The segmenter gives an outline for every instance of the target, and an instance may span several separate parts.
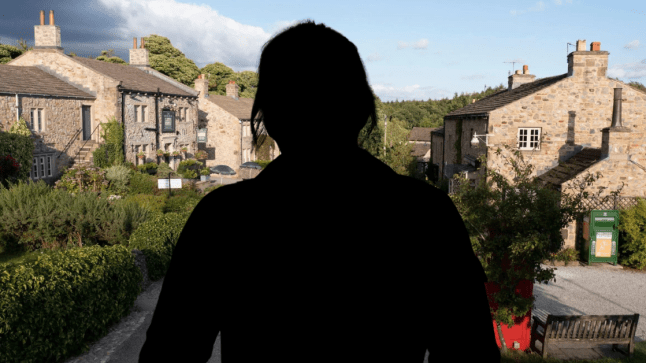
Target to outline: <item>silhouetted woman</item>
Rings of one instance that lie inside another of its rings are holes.
[[[306,22],[283,31],[264,45],[259,66],[259,82],[251,116],[254,147],[261,143],[263,128],[276,141],[281,153],[256,178],[221,187],[207,195],[194,210],[177,242],[139,362],[208,362],[220,331],[222,363],[293,362],[384,362],[397,363],[431,361],[500,362],[500,358],[484,284],[487,276],[472,249],[468,232],[454,204],[446,194],[420,180],[398,174],[357,144],[370,150],[383,147],[381,133],[371,133],[377,127],[374,97],[356,46],[339,33],[321,24]]]

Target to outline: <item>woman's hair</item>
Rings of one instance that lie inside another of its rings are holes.
[[[366,135],[370,135],[376,125],[375,97],[369,84],[362,60],[355,45],[341,34],[322,23],[318,24],[308,19],[281,32],[264,44],[258,68],[258,86],[251,114],[251,127],[254,150],[260,144],[259,139],[264,133],[260,128],[261,123],[267,128],[288,130],[292,138],[299,132],[294,130],[332,136],[331,142],[352,137],[355,141],[370,117],[371,121]],[[265,117],[270,107],[272,113],[269,120]],[[317,135],[304,135],[308,137]]]

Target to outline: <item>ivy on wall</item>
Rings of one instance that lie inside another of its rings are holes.
[[[124,155],[123,151],[124,137],[124,132],[123,125],[118,122],[113,116],[108,122],[101,125],[102,132],[101,137],[105,140],[108,154],[107,156],[109,165],[120,165],[124,163]]]
[[[264,140],[261,139],[263,138],[259,138],[259,143],[258,148],[256,151],[256,159],[259,160],[270,160],[270,147],[275,147],[274,142],[274,140],[268,135],[264,135]],[[274,152],[276,153],[276,149]]]
[[[456,151],[456,157],[455,164],[460,164],[462,159],[461,154],[461,148],[462,126],[462,119],[458,119],[456,122],[456,132],[457,136],[456,140],[454,144],[454,147]]]

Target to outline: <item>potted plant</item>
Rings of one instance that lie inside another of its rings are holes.
[[[156,151],[156,153],[158,157],[160,157],[164,156],[164,151],[160,149]]]
[[[187,147],[183,147],[179,150],[183,153],[187,153],[188,150]]]
[[[137,153],[137,157],[140,159],[144,159],[145,155],[145,154],[142,150],[142,152]]]
[[[198,150],[195,155],[196,159],[205,159],[209,156],[208,155],[205,150]]]
[[[201,181],[208,181],[210,180],[210,176],[211,172],[210,172],[209,168],[205,168],[200,171],[200,177]]]
[[[179,151],[173,151],[172,154],[172,156],[177,157],[179,156]]]

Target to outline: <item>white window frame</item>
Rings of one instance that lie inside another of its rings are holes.
[[[147,118],[147,106],[145,105],[141,105],[141,122],[146,122]]]
[[[517,135],[517,150],[525,150],[529,151],[533,150],[540,150],[541,138],[541,128],[518,128]],[[533,144],[535,144],[535,149]]]
[[[30,171],[30,177],[34,180],[48,178],[52,177],[55,169],[55,160],[52,154],[39,154],[35,155],[34,154],[32,167]]]
[[[42,108],[31,108],[30,111],[30,118],[31,118],[30,122],[28,126],[33,132],[36,132],[41,133],[45,131],[45,118],[44,109]],[[37,121],[34,117],[34,114],[36,114],[38,118],[41,122],[40,123],[40,130],[36,129],[38,119]]]
[[[135,105],[134,106],[134,118],[135,116],[134,123],[139,122],[139,107],[141,106]]]

